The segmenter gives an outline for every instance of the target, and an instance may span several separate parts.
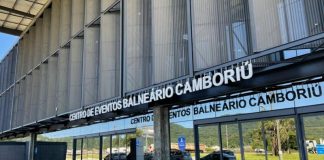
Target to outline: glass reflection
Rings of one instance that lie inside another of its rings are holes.
[[[244,148],[244,155],[246,159],[260,160],[264,160],[265,158],[265,148],[264,144],[262,131],[261,127],[262,125],[261,121],[257,121],[259,122],[248,122],[242,123],[242,129]]]
[[[50,142],[54,142],[52,143],[58,142],[62,142],[66,143],[67,147],[67,150],[65,151],[66,157],[65,155],[66,159],[67,160],[72,160],[73,148],[73,138],[71,137],[66,137],[66,134],[65,136],[60,134],[42,134],[37,136],[37,141]]]
[[[102,156],[104,160],[110,160],[109,157],[109,156],[111,152],[111,139],[110,141],[111,136],[105,136],[103,137],[102,138]]]
[[[135,154],[136,156],[136,136],[137,138],[136,134],[132,133],[131,134],[127,134],[126,137],[126,150],[127,160],[136,159]]]
[[[241,160],[240,143],[239,131],[237,122],[234,124],[221,124],[221,128],[222,144],[223,155],[224,159],[228,159],[232,158],[237,160]]]
[[[171,147],[170,159],[186,159],[190,160],[190,159],[194,158],[195,147],[194,144],[193,121],[187,121],[185,122],[175,123],[171,123],[170,126]],[[179,148],[179,138],[183,138],[185,142],[185,147],[183,148]]]
[[[199,139],[199,146],[200,156],[200,160],[207,160],[220,159],[220,144],[218,130],[218,125],[209,125],[205,126],[202,126],[198,127]]]
[[[81,160],[82,158],[81,159],[82,155],[82,139],[77,139],[76,144],[76,160]]]
[[[88,146],[87,139],[83,139],[82,150],[82,157],[81,155],[82,159],[83,160],[87,160],[88,158]]]
[[[268,156],[269,159],[273,158],[286,159],[299,159],[298,144],[297,140],[295,124],[295,120],[292,118],[289,118],[285,119],[277,119],[267,120],[263,121],[264,125],[263,125],[266,137],[266,144],[267,144],[266,148]]]
[[[308,159],[310,160],[323,159],[324,156],[320,154],[319,155],[320,147],[321,149],[323,144],[324,146],[324,115],[322,115],[318,116],[304,117],[303,120],[305,135],[305,140],[307,152]]]
[[[137,128],[136,134],[137,136],[136,143],[138,149],[137,152],[136,158],[139,159],[149,160],[153,160],[154,148],[154,131],[153,126],[149,126],[147,127]]]

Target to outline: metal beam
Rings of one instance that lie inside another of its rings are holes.
[[[33,18],[35,17],[36,16],[29,13],[23,12],[18,10],[12,9],[14,8],[9,8],[4,6],[0,6],[0,10],[2,10],[10,12],[14,14],[16,14],[32,18]]]
[[[9,34],[19,36],[21,35],[22,31],[18,30],[10,29],[11,28],[0,27],[0,32]]]
[[[187,104],[191,104],[200,100],[205,99],[214,98],[219,96],[251,90],[284,83],[291,82],[303,79],[319,76],[323,75],[324,71],[324,53],[320,54],[321,53],[316,53],[306,59],[302,62],[291,65],[270,70],[266,70],[262,72],[257,73],[252,79],[244,81],[238,82],[234,85],[225,85],[204,90],[180,96],[175,96],[175,97],[157,102],[151,102],[150,107],[158,106],[163,104],[168,105],[174,105],[178,104],[180,105]]]

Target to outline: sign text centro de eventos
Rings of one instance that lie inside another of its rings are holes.
[[[180,96],[185,94],[220,86],[225,84],[238,82],[242,80],[246,80],[252,78],[253,74],[253,67],[251,62],[246,62],[241,65],[234,68],[225,70],[222,72],[216,72],[212,74],[205,75],[198,78],[194,78],[191,80],[184,83],[178,83],[174,85],[167,86],[163,88],[154,90],[145,93],[133,95],[113,102],[104,103],[70,114],[69,119],[71,121],[82,119],[120,110],[139,105],[157,101],[173,97],[175,95]]]

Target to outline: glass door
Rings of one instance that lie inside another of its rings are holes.
[[[203,160],[208,160],[219,159],[220,157],[220,151],[221,147],[219,137],[219,126],[218,124],[215,124],[211,125],[206,125],[198,126],[198,131],[199,143],[198,145],[196,144],[198,147],[198,151],[199,151],[198,155],[196,155],[197,158]]]
[[[288,160],[291,159],[300,159],[299,152],[295,123],[295,119],[293,118],[286,118],[282,119],[272,119],[264,120],[262,121],[263,125],[262,126],[264,131],[266,144],[266,148],[267,158],[270,159]]]
[[[294,118],[283,118],[277,119],[267,119],[255,121],[247,122],[242,122],[242,134],[244,147],[244,156],[246,160],[250,159],[257,160],[267,160],[276,159],[281,160],[300,159],[299,152],[297,137],[296,127]]]
[[[135,156],[136,158],[136,134],[132,133],[131,133],[126,134],[108,135],[102,137],[102,154],[103,160],[130,160],[134,159]]]
[[[239,127],[238,123],[221,123],[221,133],[222,147],[223,159],[230,159],[241,160],[240,138]]]
[[[250,122],[243,122],[242,125],[242,134],[243,142],[244,154],[244,158],[247,160],[251,159],[254,160],[265,160],[266,158],[266,146],[266,141],[264,141],[264,136],[265,138],[264,132],[262,129],[262,121],[254,121]]]
[[[101,146],[102,150],[102,156],[103,160],[110,160],[111,155],[112,151],[111,144],[111,136],[109,135],[107,136],[103,136],[102,139],[102,148]]]
[[[276,159],[281,160],[300,159],[295,123],[295,118],[283,118],[277,119],[266,119],[250,121],[243,121],[209,124],[211,125],[197,125],[195,131],[195,136],[199,140],[195,142],[198,149],[196,152],[196,159],[205,160],[269,160]]]
[[[198,147],[198,153],[196,150],[196,158],[202,160],[241,160],[240,143],[240,136],[239,132],[238,123],[215,123],[217,124],[205,125],[199,125],[198,128],[198,135],[199,143],[198,145],[196,144]]]
[[[324,115],[315,115],[311,116],[305,116],[302,118],[304,130],[305,137],[304,142],[306,146],[306,148],[308,160],[317,160],[324,159]]]
[[[133,160],[135,156],[136,158],[136,134],[130,133],[131,134],[126,134],[126,150],[127,160],[129,160],[133,158]]]
[[[76,147],[75,156],[75,160],[82,160],[82,143],[83,139],[76,139],[76,145],[75,149]]]
[[[120,134],[122,135],[113,135],[112,138],[112,154],[111,159],[114,160],[126,160],[126,135],[124,134]]]

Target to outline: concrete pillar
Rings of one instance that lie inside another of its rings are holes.
[[[82,66],[83,48],[83,39],[80,38],[76,38],[71,40],[70,49],[68,71],[68,84],[69,82],[68,90],[68,94],[69,100],[68,102],[69,110],[73,110],[77,109],[81,107],[82,91],[82,72],[83,64]],[[73,36],[83,29],[84,27],[84,0],[72,0],[72,5],[71,32],[71,36]]]
[[[57,56],[53,55],[55,56],[51,56],[48,60],[48,77],[47,104],[47,117],[55,116],[56,115],[57,107],[57,98],[56,94],[57,88]],[[58,48],[59,50],[59,38],[60,16],[61,0],[53,0],[52,3],[51,17],[50,34],[50,47],[49,45],[50,50],[50,54],[53,54]]]
[[[70,49],[68,48],[61,48],[59,53],[58,60],[57,79],[58,77],[57,86],[57,105],[58,111],[57,109],[58,114],[60,114],[68,111],[68,59],[70,51]],[[60,28],[60,46],[62,46],[66,44],[70,38],[71,30],[70,31],[71,25],[71,9],[72,1],[68,0],[69,1],[61,1]]]
[[[169,111],[168,107],[162,106],[158,106],[153,108],[154,122],[154,151],[155,149],[154,158],[156,160],[170,160],[170,137],[169,130],[170,132],[169,121]]]
[[[33,133],[31,133],[30,138],[29,144],[28,147],[28,160],[34,160],[35,158],[35,149],[37,141],[37,134]]]
[[[88,105],[97,102],[98,96],[98,64],[99,48],[99,44],[100,32],[99,34],[100,29],[99,26],[92,26],[90,27],[85,29],[84,33],[85,37],[84,42],[83,65],[84,70],[83,71],[83,104],[81,105]],[[85,1],[85,10],[86,8],[85,17],[85,25],[86,25],[100,15],[100,1]]]

